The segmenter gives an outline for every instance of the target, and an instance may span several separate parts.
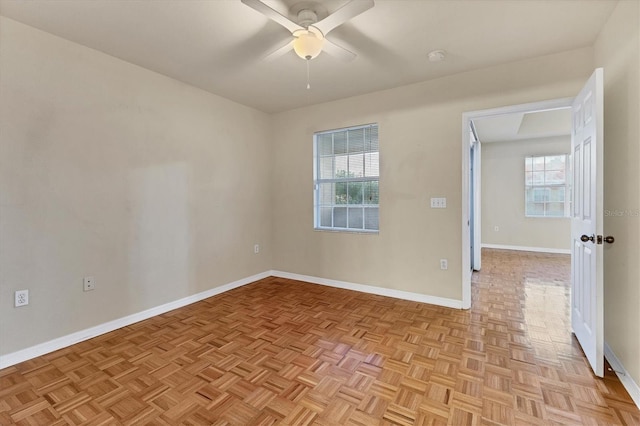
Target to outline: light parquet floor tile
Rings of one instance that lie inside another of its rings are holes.
[[[640,414],[615,375],[609,371],[604,379],[594,378],[576,340],[569,331],[569,256],[483,249],[483,272],[473,274],[473,309],[462,311],[271,277],[0,371],[0,425],[454,425],[640,424]]]

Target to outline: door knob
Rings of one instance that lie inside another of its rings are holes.
[[[580,238],[581,241],[583,242],[587,242],[589,241],[594,242],[595,240],[595,236],[591,235],[593,236],[582,235]]]
[[[615,240],[613,236],[608,236],[604,238],[604,240],[606,243],[613,244]]]

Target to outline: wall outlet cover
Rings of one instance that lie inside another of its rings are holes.
[[[25,306],[29,304],[29,291],[27,290],[20,290],[15,292],[15,295],[14,306],[17,307]]]
[[[85,292],[88,291],[94,290],[95,288],[96,283],[95,282],[95,278],[90,276],[91,277],[84,277],[83,282],[83,289]]]

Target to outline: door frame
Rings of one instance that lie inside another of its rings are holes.
[[[471,169],[470,174],[470,223],[470,237],[473,244],[473,250],[471,250],[470,269],[472,272],[481,270],[481,220],[482,214],[480,200],[481,202],[481,143],[477,138],[473,122],[470,122],[470,127],[475,136],[475,141],[470,148],[470,158],[469,165]]]
[[[469,131],[472,120],[477,119],[513,113],[550,110],[571,107],[574,99],[570,97],[500,107],[466,112],[462,113],[462,221],[462,291],[462,309],[469,309],[471,305],[471,263],[470,246],[471,242],[470,229],[470,191],[474,190],[470,186],[470,138]],[[474,200],[477,206],[481,205],[481,194],[478,190],[475,194]],[[477,214],[474,226],[477,230],[481,225],[479,221],[480,215]],[[475,241],[476,246],[480,245],[482,241]],[[479,172],[480,166],[475,170]]]

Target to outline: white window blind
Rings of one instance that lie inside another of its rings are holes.
[[[339,230],[367,232],[377,232],[379,228],[379,144],[377,123],[363,126],[321,132],[314,134],[314,167],[315,199],[314,220],[316,229]]]

